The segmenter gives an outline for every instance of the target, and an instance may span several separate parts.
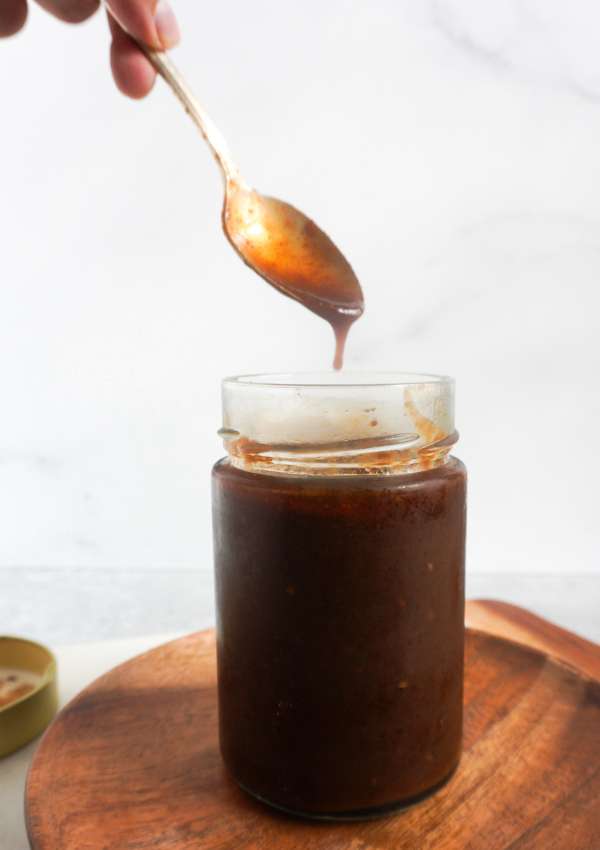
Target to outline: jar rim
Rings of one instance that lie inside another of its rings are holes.
[[[454,386],[455,382],[452,377],[444,375],[391,371],[344,371],[343,372],[323,371],[288,373],[262,373],[228,376],[222,380],[222,385],[239,387],[297,389],[322,389],[329,390],[333,388],[366,389],[370,387],[383,387],[396,388],[428,385],[439,385]]]
[[[223,420],[220,432],[229,455],[240,466],[257,470],[264,465],[271,471],[289,471],[294,465],[303,471],[328,470],[390,472],[406,469],[428,468],[444,461],[456,439],[454,420],[454,379],[444,376],[393,371],[336,373],[309,372],[241,375],[223,379],[222,387]]]

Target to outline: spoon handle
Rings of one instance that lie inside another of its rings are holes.
[[[160,74],[170,87],[198,128],[213,154],[221,170],[226,183],[233,181],[239,182],[239,172],[232,160],[225,139],[210,117],[195,97],[185,80],[166,52],[153,50],[139,42],[136,42],[152,64],[156,71]]]

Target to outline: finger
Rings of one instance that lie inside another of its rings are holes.
[[[97,9],[99,5],[99,0],[37,0],[38,4],[43,8],[61,20],[70,23],[78,23],[83,21],[90,17]]]
[[[130,36],[129,37],[109,14],[109,23],[112,35],[111,54],[111,66],[114,78],[118,88],[123,94],[136,99],[142,98],[148,94],[154,85],[156,74],[151,64],[143,54]]]
[[[155,49],[169,49],[179,42],[179,31],[176,19],[171,8],[166,0],[135,0],[107,0],[112,15],[125,31],[135,39]]]
[[[27,18],[27,4],[26,0],[0,0],[0,37],[7,37],[13,35],[23,27]]]

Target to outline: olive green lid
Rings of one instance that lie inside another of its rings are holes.
[[[58,695],[56,669],[56,661],[53,655],[46,647],[26,639],[6,636],[0,636],[0,667],[24,671],[35,675],[37,680],[33,688],[30,692],[0,708],[0,758],[22,747],[44,731],[56,713],[58,705]]]

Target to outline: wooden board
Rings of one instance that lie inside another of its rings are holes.
[[[27,780],[26,817],[32,850],[313,850],[532,850],[598,850],[600,846],[600,682],[537,651],[479,631],[469,630],[466,643],[465,751],[457,774],[437,795],[408,810],[378,821],[336,824],[299,821],[268,809],[245,795],[225,773],[218,753],[213,632],[196,634],[165,645],[120,666],[88,687],[61,713],[39,746]],[[470,604],[468,619],[485,620],[487,605],[496,631],[510,632],[511,622],[555,655],[573,663],[573,652],[592,666],[600,660],[600,648],[577,638],[564,642],[560,630],[511,606],[483,602]]]
[[[586,675],[600,680],[600,646],[558,626],[520,607],[496,600],[468,600],[466,604],[466,626],[522,643],[542,651],[567,663]]]

